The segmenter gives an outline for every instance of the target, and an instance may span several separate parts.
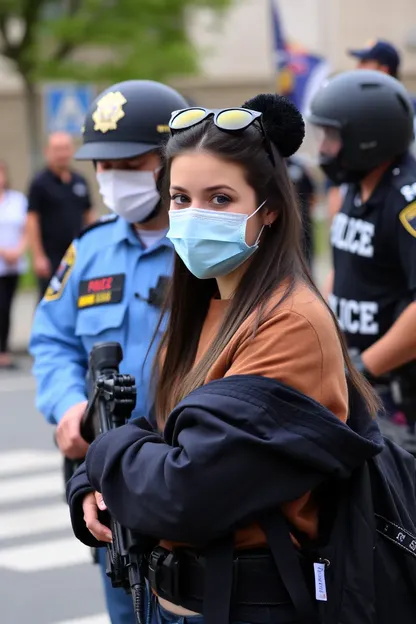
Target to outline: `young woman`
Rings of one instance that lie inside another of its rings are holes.
[[[27,269],[24,254],[26,246],[26,236],[25,231],[27,211],[27,198],[21,193],[9,188],[7,167],[4,162],[0,162],[0,370],[14,367],[8,347],[11,308],[19,277]]]
[[[346,425],[349,397],[346,374],[369,414],[376,414],[377,402],[366,382],[352,369],[334,319],[310,279],[299,247],[301,220],[284,160],[300,147],[304,130],[302,118],[295,108],[279,96],[258,96],[239,109],[216,111],[194,108],[172,113],[171,136],[166,152],[170,199],[170,238],[177,252],[170,299],[168,324],[157,358],[156,412],[160,433],[155,432],[141,419],[97,438],[88,452],[86,463],[69,485],[68,494],[75,534],[88,545],[111,541],[111,534],[98,510],[108,510],[122,525],[160,541],[148,559],[153,623],[203,623],[246,622],[262,624],[315,621],[310,589],[314,570],[312,563],[302,560],[302,574],[295,570],[302,547],[324,537],[331,515],[325,492],[334,476],[347,476],[382,448],[370,425],[358,434]]]

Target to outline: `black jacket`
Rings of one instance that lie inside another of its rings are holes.
[[[134,420],[120,428],[99,436],[90,447],[84,464],[69,483],[67,491],[75,533],[80,540],[89,545],[95,545],[94,539],[84,526],[80,497],[90,487],[101,492],[111,514],[125,527],[160,538],[191,543],[211,541],[263,510],[297,498],[330,478],[348,478],[354,469],[383,449],[383,443],[376,423],[367,417],[359,419],[355,430],[344,424],[321,405],[291,388],[269,379],[255,376],[235,376],[212,382],[194,391],[174,409],[167,422],[163,437],[149,428],[144,420]]]
[[[67,495],[74,532],[86,545],[99,545],[85,527],[82,510],[82,499],[86,492],[94,489],[101,492],[111,514],[124,526],[149,536],[196,544],[206,544],[234,531],[237,527],[255,520],[263,526],[273,552],[273,511],[283,502],[293,500],[325,483],[333,483],[334,501],[340,498],[338,519],[323,555],[333,557],[333,582],[342,584],[333,588],[333,595],[348,595],[340,602],[321,603],[332,624],[386,623],[376,615],[379,585],[375,555],[377,529],[374,512],[411,532],[414,528],[416,516],[415,461],[411,456],[388,442],[384,444],[376,422],[370,418],[361,401],[351,389],[350,417],[346,425],[316,401],[279,382],[257,376],[234,376],[210,383],[194,391],[175,408],[168,419],[163,436],[151,430],[144,420],[136,420],[118,429],[99,436],[89,449],[86,460],[68,485]],[[373,509],[372,484],[380,489],[378,509]],[[348,608],[342,619],[337,610],[347,604]],[[392,544],[393,554],[387,554],[395,559],[400,549]],[[339,550],[349,539],[352,547]],[[383,609],[393,608],[389,599]]]

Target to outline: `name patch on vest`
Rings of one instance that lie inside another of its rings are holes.
[[[81,281],[79,285],[78,308],[83,308],[121,302],[123,295],[125,278],[125,274],[112,275],[94,278],[87,280]]]
[[[349,217],[342,213],[338,213],[335,217],[331,229],[331,243],[333,247],[360,256],[370,258],[374,256],[373,238],[375,230],[374,224],[360,219]]]

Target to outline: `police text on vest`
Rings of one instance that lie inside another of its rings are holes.
[[[374,224],[358,219],[350,217],[342,213],[338,213],[335,217],[331,229],[331,244],[336,248],[364,257],[373,257],[374,253],[374,248],[372,242],[375,229]]]
[[[378,313],[378,304],[375,302],[349,300],[330,294],[328,300],[329,304],[337,319],[342,330],[351,334],[372,335],[377,335],[379,332],[379,326],[376,317]]]

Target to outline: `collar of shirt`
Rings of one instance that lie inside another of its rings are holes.
[[[134,226],[119,216],[115,223],[113,233],[113,239],[114,243],[120,242],[126,240],[133,245],[139,246],[143,251],[143,253],[152,253],[156,249],[163,247],[173,249],[173,246],[171,242],[166,236],[159,240],[155,245],[148,249],[145,248],[141,242],[140,239],[134,230]]]
[[[392,164],[384,173],[368,200],[364,204],[361,199],[360,188],[359,184],[355,184],[353,203],[354,207],[352,211],[356,216],[362,216],[367,212],[374,208],[378,208],[384,197],[391,187],[391,177],[399,175],[402,167],[406,162],[406,157],[400,156]]]
[[[74,180],[74,172],[70,170],[68,170],[68,172],[69,176],[67,181],[64,181],[60,175],[59,175],[51,169],[47,167],[47,171],[50,176],[57,182],[61,184],[71,184]]]

